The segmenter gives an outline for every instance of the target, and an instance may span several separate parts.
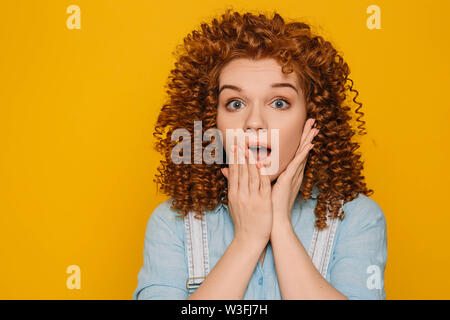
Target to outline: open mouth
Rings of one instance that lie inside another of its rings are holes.
[[[258,161],[264,160],[264,159],[269,157],[271,152],[271,149],[263,146],[249,146],[248,148],[253,154],[255,159]]]

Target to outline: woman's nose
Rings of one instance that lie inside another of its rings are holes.
[[[266,128],[266,122],[262,113],[259,107],[257,106],[253,106],[250,111],[246,120],[245,126],[244,129],[245,132],[252,130],[253,130],[257,132]]]

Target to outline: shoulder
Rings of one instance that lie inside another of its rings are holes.
[[[150,219],[161,221],[166,223],[171,224],[175,221],[175,218],[178,214],[175,210],[171,209],[172,202],[172,198],[170,198],[160,203],[153,211],[151,215]]]
[[[172,199],[171,197],[165,201],[159,204],[153,211],[148,221],[146,229],[146,237],[150,236],[164,238],[170,237],[174,237],[180,241],[184,241],[183,235],[184,227],[184,219],[180,218],[180,216],[177,211],[171,209]]]
[[[342,222],[342,226],[349,232],[355,232],[358,230],[362,230],[376,226],[382,228],[386,229],[386,221],[384,213],[381,207],[376,201],[365,195],[360,193],[356,198],[344,204],[343,208],[345,216]]]
[[[383,211],[377,202],[363,194],[359,194],[356,198],[344,204],[343,208],[345,215],[338,228],[332,256],[327,277],[332,285],[343,294],[350,299],[385,299],[384,280],[384,272],[387,260],[387,246],[386,223]]]
[[[341,222],[336,236],[335,253],[336,255],[335,259],[340,260],[336,257],[353,257],[361,263],[364,259],[372,261],[369,263],[363,262],[369,265],[374,264],[381,265],[385,264],[387,257],[387,230],[385,217],[383,211],[378,203],[372,199],[360,193],[358,197],[344,204],[344,218]]]

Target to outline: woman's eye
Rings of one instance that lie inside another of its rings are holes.
[[[286,109],[290,104],[289,102],[283,99],[277,99],[271,104],[277,109]],[[284,106],[283,108],[283,104],[286,104],[285,108]]]
[[[272,105],[277,109],[287,109],[290,105],[290,104],[287,100],[279,98],[272,103]],[[225,104],[225,106],[232,110],[238,110],[242,108],[243,108],[243,103],[239,100],[231,100]]]
[[[235,106],[236,108],[237,106],[237,110],[238,109],[242,108],[242,102],[238,100],[233,100],[229,101],[226,105],[227,106],[232,106],[231,110],[236,110]],[[235,102],[237,103],[234,103]]]

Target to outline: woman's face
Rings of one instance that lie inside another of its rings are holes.
[[[267,59],[253,60],[245,58],[239,58],[231,61],[224,66],[219,77],[219,92],[217,112],[217,127],[221,133],[226,154],[230,154],[229,146],[226,141],[226,129],[241,129],[250,136],[259,137],[260,141],[264,140],[274,150],[275,141],[271,141],[271,129],[279,129],[278,150],[278,170],[269,176],[272,183],[282,173],[293,158],[299,146],[306,118],[306,109],[304,96],[295,72],[288,74],[282,73],[281,67],[275,59]],[[259,136],[261,132],[265,133]]]

